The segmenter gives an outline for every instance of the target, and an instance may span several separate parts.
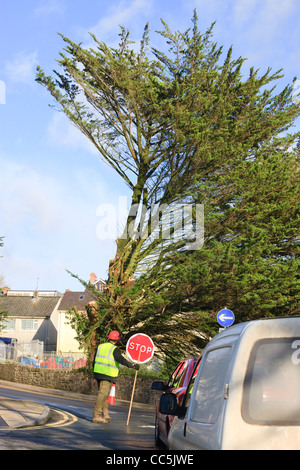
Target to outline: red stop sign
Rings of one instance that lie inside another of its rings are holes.
[[[145,363],[149,361],[153,357],[154,351],[154,345],[150,337],[144,334],[140,333],[141,334],[136,334],[130,337],[126,345],[126,352],[130,359],[134,362]]]

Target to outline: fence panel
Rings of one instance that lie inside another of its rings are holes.
[[[0,341],[0,362],[16,362],[24,366],[38,367],[41,368],[52,369],[69,370],[78,369],[86,366],[87,360],[86,355],[80,352],[70,352],[57,354],[53,352],[43,352],[43,342],[37,341],[33,341],[29,343],[16,343],[12,345]]]

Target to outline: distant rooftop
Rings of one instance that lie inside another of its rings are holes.
[[[85,291],[86,292],[78,292],[66,291],[63,296],[60,304],[58,308],[58,310],[69,310],[74,307],[75,307],[80,311],[84,311],[87,304],[92,301],[95,300],[92,296]]]
[[[51,315],[54,309],[60,301],[60,296],[41,296],[17,295],[9,295],[5,296],[1,296],[0,301],[1,310],[7,311],[12,317],[17,317],[44,318]]]
[[[37,297],[35,296],[42,297],[60,297],[63,295],[62,294],[55,290],[49,291],[51,290],[37,290],[39,291],[33,290],[13,290],[7,289],[5,293],[3,290],[3,294],[9,296],[22,296]]]

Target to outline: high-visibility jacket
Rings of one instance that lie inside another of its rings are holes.
[[[94,368],[94,372],[100,374],[106,375],[112,377],[117,377],[119,373],[119,363],[115,360],[113,356],[113,352],[116,348],[116,346],[110,343],[104,343],[99,346],[95,357]]]

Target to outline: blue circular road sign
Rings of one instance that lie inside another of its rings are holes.
[[[220,325],[224,327],[227,327],[232,325],[235,319],[235,317],[232,311],[228,309],[225,308],[220,311],[219,312],[217,316],[217,320]]]

